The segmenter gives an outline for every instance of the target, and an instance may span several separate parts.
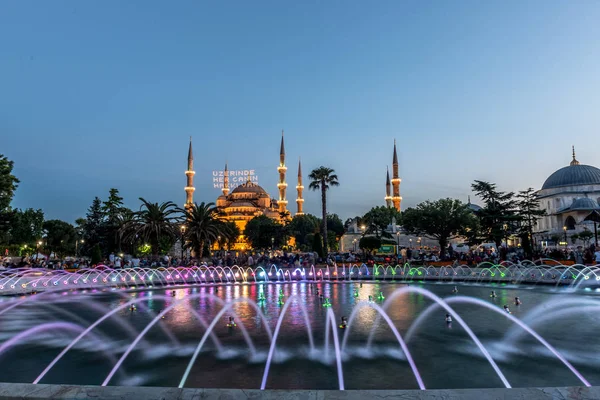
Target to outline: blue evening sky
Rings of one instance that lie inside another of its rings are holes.
[[[232,169],[256,169],[260,184],[275,198],[280,131],[285,128],[290,208],[294,212],[296,164],[301,155],[305,174],[322,164],[336,169],[341,185],[330,192],[330,210],[345,218],[361,214],[374,205],[383,205],[385,170],[391,164],[393,139],[398,139],[403,209],[424,200],[450,196],[466,201],[473,179],[490,180],[506,191],[540,187],[549,174],[570,162],[571,145],[575,145],[580,162],[599,166],[600,100],[600,1],[242,1],[220,2],[182,1],[74,1],[4,0],[0,6],[0,152],[15,161],[15,172],[22,181],[12,206],[42,208],[48,217],[72,220],[83,215],[95,195],[105,198],[110,187],[119,188],[128,206],[139,208],[138,197],[183,204],[188,136],[194,136],[197,201],[214,201],[220,191],[212,188],[211,173],[228,161]],[[306,191],[306,212],[320,213],[320,195]]]

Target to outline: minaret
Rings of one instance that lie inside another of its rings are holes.
[[[576,158],[574,147],[573,145],[572,147],[572,160],[570,164],[572,166],[576,165],[580,165],[580,163]]]
[[[279,212],[283,213],[287,211],[286,191],[287,185],[285,179],[287,168],[285,165],[285,158],[284,137],[284,133],[282,129],[282,133],[280,149],[280,161],[279,166],[277,169],[279,173],[279,181],[277,185],[279,192],[279,199],[277,203],[278,204]]]
[[[398,211],[400,211],[402,198],[400,195],[400,187],[401,179],[399,178],[399,174],[398,170],[399,166],[396,148],[396,140],[394,140],[393,161],[393,175],[391,183],[393,187],[393,195],[392,200],[394,208]]]
[[[190,140],[188,154],[188,164],[187,169],[185,173],[187,178],[187,185],[185,188],[186,195],[186,199],[185,208],[187,209],[193,205],[193,196],[195,189],[193,182],[193,178],[195,173],[193,166],[193,156],[192,143],[192,139],[190,136]]]
[[[222,190],[224,196],[227,196],[229,193],[229,183],[228,170],[228,166],[227,161],[225,165],[224,176],[224,186]]]
[[[303,195],[303,191],[304,187],[302,181],[302,177],[301,162],[299,157],[298,172],[298,183],[296,187],[297,191],[297,201],[296,199],[297,207],[297,211],[296,215],[304,215],[303,210],[303,201],[304,203]]]
[[[389,168],[386,168],[386,194],[385,198],[386,206],[388,207],[392,207],[392,206],[391,186],[389,172]]]

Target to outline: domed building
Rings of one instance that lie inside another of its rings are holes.
[[[277,201],[275,199],[271,199],[267,192],[260,186],[249,180],[243,184],[238,186],[230,193],[226,182],[222,195],[217,198],[216,205],[223,214],[225,219],[236,223],[242,233],[245,229],[247,222],[256,216],[263,215],[279,220],[280,218]],[[227,165],[226,167],[225,178],[227,183]]]
[[[543,240],[555,235],[565,235],[570,236],[586,229],[594,232],[594,223],[585,219],[594,211],[600,211],[600,169],[589,165],[583,165],[577,160],[573,148],[572,160],[569,165],[556,171],[547,178],[542,187],[537,193],[541,209],[546,209],[547,215],[538,220],[536,236]]]
[[[225,167],[222,194],[216,199],[216,205],[223,219],[235,223],[239,229],[241,233],[237,243],[229,250],[246,250],[251,248],[244,238],[243,232],[249,220],[257,216],[264,215],[280,223],[284,223],[291,220],[291,214],[287,208],[288,202],[286,196],[287,191],[284,138],[282,130],[278,170],[279,179],[277,187],[280,196],[278,200],[271,198],[263,188],[250,180],[236,187],[230,193],[228,164]],[[187,184],[185,188],[186,196],[185,208],[192,207],[194,203],[193,197],[195,190],[193,178],[195,174],[193,160],[192,143],[190,138],[188,154],[188,166],[185,173]],[[303,189],[301,164],[299,159],[298,167],[296,204],[297,208],[296,215],[303,215]],[[216,251],[219,246],[217,242],[212,246]],[[295,244],[292,237],[287,245]]]

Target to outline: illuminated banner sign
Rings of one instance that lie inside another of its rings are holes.
[[[238,186],[248,181],[253,183],[258,184],[258,176],[255,172],[255,170],[230,170],[227,172],[229,187],[229,189],[232,190]],[[217,171],[212,171],[212,178],[213,188],[223,189],[225,181],[225,170],[219,170]]]

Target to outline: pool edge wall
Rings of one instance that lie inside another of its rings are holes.
[[[346,391],[324,390],[268,390],[262,391],[255,389],[200,389],[188,388],[184,389],[156,387],[142,387],[57,385],[8,383],[0,383],[0,400],[76,399],[81,400],[89,399],[130,400],[140,399],[149,400],[176,400],[217,399],[221,400],[254,399],[312,400],[329,399],[360,400],[381,398],[388,399],[454,400],[509,399],[537,400],[546,399],[570,399],[575,400],[600,399],[600,387],[569,387],[523,388],[506,389],[502,388],[478,389],[446,389],[419,391],[415,390],[350,390]]]

